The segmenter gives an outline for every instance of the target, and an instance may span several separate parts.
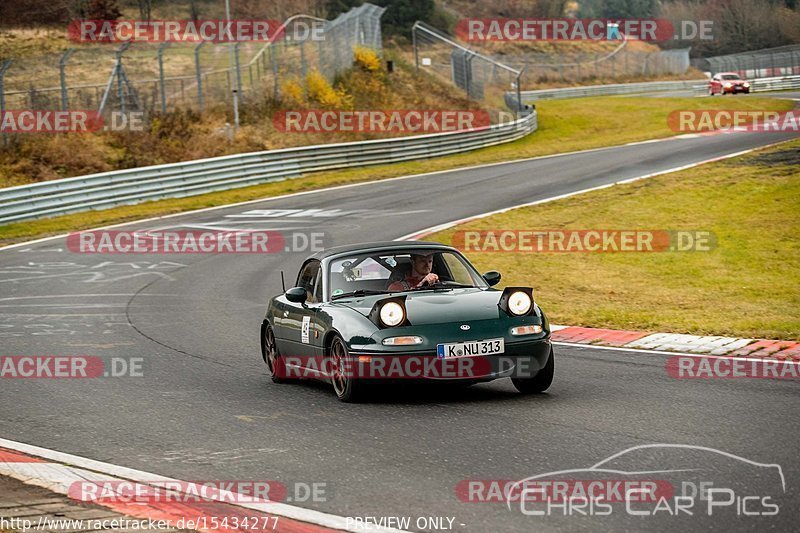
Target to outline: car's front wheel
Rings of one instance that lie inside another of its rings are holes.
[[[272,381],[276,383],[284,383],[292,381],[285,377],[286,373],[283,365],[283,361],[278,350],[273,329],[271,325],[267,322],[263,332],[263,357],[267,365]]]
[[[554,356],[552,347],[547,361],[544,367],[534,376],[530,378],[512,378],[512,383],[519,392],[525,394],[532,394],[541,393],[547,390],[552,383],[554,374]]]
[[[364,397],[364,384],[353,376],[355,366],[344,342],[338,335],[333,338],[329,349],[330,375],[331,382],[338,399],[347,403],[356,403]]]

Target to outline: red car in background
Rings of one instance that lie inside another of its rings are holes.
[[[748,81],[744,80],[736,73],[729,72],[727,73],[718,73],[711,78],[709,85],[709,95],[731,93],[729,94],[742,93],[749,94],[750,90],[750,84]]]

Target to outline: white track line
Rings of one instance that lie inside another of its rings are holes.
[[[52,450],[15,441],[0,438],[0,447],[43,458],[62,464],[133,481],[144,484],[156,482],[166,483],[173,482],[180,483],[184,487],[189,487],[190,483],[169,478],[146,472]],[[345,517],[321,512],[282,503],[229,503],[233,500],[245,501],[245,496],[232,493],[240,498],[226,498],[222,495],[208,497],[211,499],[237,506],[261,511],[309,523],[340,530],[362,532],[363,528],[359,529],[348,525]],[[57,483],[41,474],[40,481],[46,484],[40,486],[57,488]],[[375,527],[370,530],[385,532],[397,532],[401,530]],[[34,474],[28,470],[27,475]],[[28,481],[36,481],[29,478]]]
[[[773,359],[768,359],[745,357],[722,355],[716,355],[655,350],[595,345],[557,341],[553,341],[552,344],[572,347],[605,350],[629,352],[651,355],[663,355],[687,357],[700,358],[706,358],[727,359],[741,361],[763,362],[800,365],[800,361],[777,361]]]
[[[758,150],[778,145],[796,139],[789,139],[765,145],[689,164],[676,167],[653,173],[642,175],[612,183],[606,184],[534,201],[479,214],[430,227],[395,239],[395,241],[406,240],[416,240],[430,233],[442,231],[464,223],[517,209],[546,203],[586,193],[611,187],[615,185],[628,183],[688,169],[705,164],[740,156]],[[643,144],[651,141],[644,141],[636,144]]]

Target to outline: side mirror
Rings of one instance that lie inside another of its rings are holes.
[[[493,286],[499,283],[501,279],[501,274],[496,271],[489,271],[483,274],[484,280],[490,285],[488,286]]]
[[[307,297],[306,290],[302,287],[293,287],[286,291],[285,294],[287,300],[294,303],[302,303],[306,301]]]

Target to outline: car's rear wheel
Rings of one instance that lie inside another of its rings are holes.
[[[280,355],[276,342],[273,329],[270,324],[266,324],[263,335],[263,357],[267,365],[272,381],[276,383],[285,383],[291,381],[285,378],[285,369],[283,366],[283,361]]]
[[[512,378],[512,383],[519,392],[523,394],[532,394],[541,393],[547,390],[552,383],[554,374],[554,355],[552,347],[551,347],[548,359],[544,367],[534,376],[530,378]]]
[[[364,384],[360,381],[352,376],[355,367],[352,362],[352,359],[342,338],[337,335],[332,340],[329,350],[329,354],[331,382],[338,399],[344,402],[353,403],[358,401],[364,397]]]

